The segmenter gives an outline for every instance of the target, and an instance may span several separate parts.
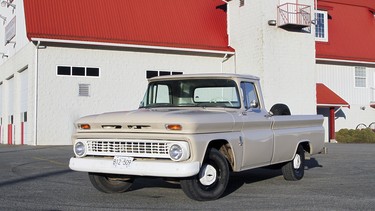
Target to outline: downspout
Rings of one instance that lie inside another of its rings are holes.
[[[34,80],[34,92],[35,96],[34,101],[35,102],[34,105],[34,144],[36,147],[37,143],[37,120],[38,114],[37,116],[38,110],[38,52],[40,44],[40,41],[38,41],[36,46],[35,59],[35,63]]]

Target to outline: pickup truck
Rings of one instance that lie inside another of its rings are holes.
[[[323,117],[319,115],[291,115],[288,107],[283,104],[275,104],[268,113],[265,108],[258,76],[227,74],[197,74],[195,75],[180,75],[156,77],[149,79],[148,87],[139,108],[135,110],[107,113],[83,117],[75,122],[76,132],[72,136],[74,156],[70,160],[69,166],[73,170],[87,172],[92,185],[100,191],[107,193],[115,193],[128,191],[136,177],[159,177],[179,182],[184,192],[189,198],[201,201],[218,199],[226,190],[231,172],[238,172],[254,168],[270,166],[280,168],[285,180],[300,180],[304,175],[305,156],[320,153],[324,147],[324,138]]]

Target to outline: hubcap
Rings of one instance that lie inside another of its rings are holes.
[[[293,165],[294,169],[299,169],[301,165],[301,156],[298,154],[296,154],[293,161]]]
[[[216,169],[211,165],[205,164],[204,164],[201,169],[199,175],[199,180],[201,184],[207,186],[211,185],[216,181],[217,173]]]

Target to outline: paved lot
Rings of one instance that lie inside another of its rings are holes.
[[[72,155],[71,146],[51,146],[41,147],[0,145],[0,210],[375,210],[375,145],[361,144],[328,144],[328,155],[315,155],[309,162],[305,176],[300,182],[289,182],[284,180],[279,170],[256,169],[232,175],[229,188],[225,196],[218,200],[207,202],[198,202],[190,200],[184,195],[178,184],[171,184],[159,179],[145,178],[136,180],[131,191],[121,194],[105,194],[95,190],[91,185],[86,174],[69,170],[68,165],[69,159]]]

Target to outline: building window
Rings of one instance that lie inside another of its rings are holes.
[[[245,0],[240,0],[239,5],[239,7],[241,7],[245,5]]]
[[[183,72],[179,72],[167,71],[155,71],[150,70],[146,71],[146,77],[147,79],[158,76],[173,75],[179,75],[183,74]]]
[[[93,68],[90,67],[86,68],[86,76],[99,77],[99,68]]]
[[[100,69],[99,68],[89,67],[83,67],[61,66],[57,66],[57,75],[62,76],[74,76],[99,77],[100,73]]]
[[[327,42],[328,42],[328,12],[326,11],[316,11],[315,14],[315,23],[316,21],[315,29],[315,33],[316,41]]]
[[[363,88],[366,87],[366,68],[364,67],[355,67],[355,87]]]
[[[58,66],[57,69],[57,75],[71,75],[71,67],[63,66]]]
[[[83,67],[72,67],[72,75],[77,76],[85,76],[85,68]]]

